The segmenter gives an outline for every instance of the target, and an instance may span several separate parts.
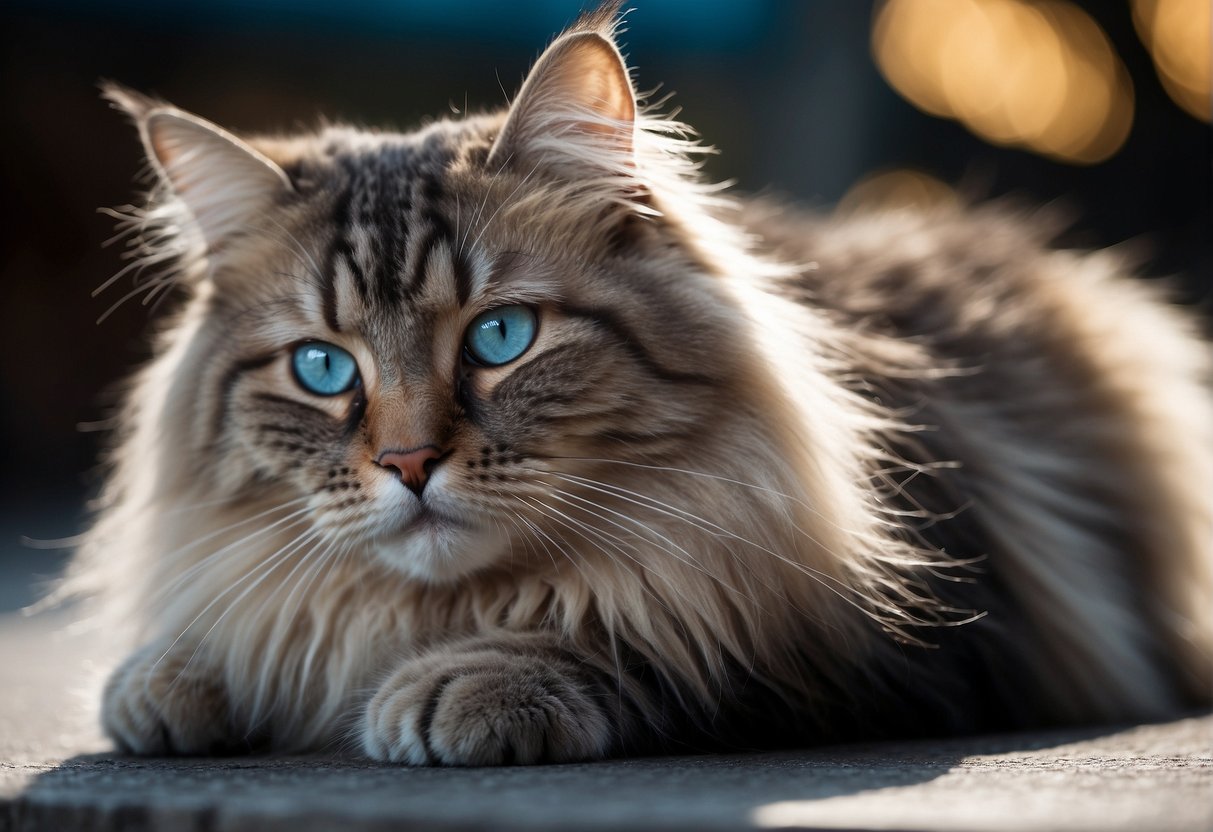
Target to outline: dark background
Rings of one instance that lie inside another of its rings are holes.
[[[77,530],[84,498],[97,486],[94,467],[101,435],[77,427],[103,418],[115,382],[145,355],[149,310],[132,301],[98,326],[96,319],[131,286],[128,279],[94,299],[89,293],[122,265],[119,245],[103,248],[114,222],[96,210],[137,200],[140,154],[134,131],[96,93],[99,79],[112,79],[154,94],[239,132],[275,131],[316,125],[320,117],[407,129],[428,115],[501,106],[544,44],[578,14],[579,0],[504,3],[487,0],[209,0],[90,2],[62,0],[8,1],[0,12],[0,169],[5,217],[0,225],[0,423],[4,460],[0,491],[0,559],[27,561],[50,573],[61,556],[17,547],[17,536],[58,537]],[[1176,277],[1184,300],[1210,309],[1213,245],[1210,241],[1210,131],[1169,99],[1133,26],[1128,3],[1099,0],[1078,3],[1103,27],[1130,73],[1136,94],[1135,126],[1121,151],[1101,165],[1077,166],[985,143],[957,123],[924,115],[897,94],[878,73],[869,48],[873,4],[865,0],[634,0],[624,44],[642,90],[661,84],[708,143],[722,149],[707,165],[713,178],[734,178],[746,191],[773,190],[827,210],[866,172],[909,165],[988,197],[1013,194],[1033,204],[1061,200],[1077,219],[1062,243],[1091,248],[1134,239],[1147,254],[1146,274]],[[0,610],[21,602],[20,594],[0,598]]]

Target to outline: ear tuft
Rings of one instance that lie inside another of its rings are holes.
[[[214,124],[164,103],[112,83],[103,84],[103,96],[129,115],[138,127],[147,155],[163,182],[190,212],[208,250],[218,246],[224,238],[256,221],[277,198],[293,189],[290,179],[277,164],[242,140]]]
[[[152,109],[169,106],[137,91],[111,80],[106,80],[99,83],[103,98],[110,102],[112,107],[120,110],[127,114],[136,124]]]
[[[566,31],[570,34],[577,32],[597,32],[613,42],[618,33],[623,14],[622,9],[625,0],[606,0],[592,10],[584,11],[574,23]]]
[[[505,124],[490,153],[489,165],[501,165],[512,159],[544,167],[570,177],[617,172],[634,152],[636,121],[636,99],[625,63],[613,39],[619,4],[612,2],[582,17],[570,31],[558,37],[536,62],[509,111]]]

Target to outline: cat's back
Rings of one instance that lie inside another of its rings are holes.
[[[800,215],[758,201],[746,207],[746,225],[767,253],[798,266],[797,274],[783,283],[782,292],[826,314],[856,345],[868,341],[877,354],[882,340],[916,345],[924,363],[917,384],[957,400],[1001,402],[1024,419],[1045,415],[1049,404],[1105,412],[1142,407],[1143,400],[1163,397],[1172,405],[1181,397],[1187,408],[1208,409],[1213,355],[1193,313],[1169,303],[1165,286],[1132,277],[1122,255],[1111,250],[1090,252],[1059,249],[1050,245],[1060,225],[1048,211],[1029,216],[997,204],[826,216]],[[1194,448],[1211,433],[1205,429],[1187,434]],[[1142,409],[1140,422],[1151,419]]]
[[[1025,631],[1006,635],[1005,649],[1047,656],[1068,689],[1083,691],[1074,713],[1101,711],[1113,719],[1141,715],[1117,703],[1149,702],[1160,715],[1176,701],[1207,701],[1213,659],[1213,500],[1204,484],[1213,481],[1213,396],[1210,391],[1210,352],[1193,316],[1164,302],[1160,288],[1132,278],[1113,252],[1080,253],[1049,248],[1055,225],[1042,216],[1024,217],[998,205],[813,218],[755,202],[747,210],[747,226],[777,258],[800,264],[799,274],[782,288],[797,300],[822,311],[834,323],[849,383],[893,409],[914,430],[894,449],[911,463],[906,473],[892,475],[894,504],[915,518],[916,534],[953,556],[981,558],[1010,603],[1025,611]],[[902,354],[909,345],[917,359],[909,366],[891,368],[883,356]],[[1183,677],[1164,684],[1175,656]],[[915,465],[936,466],[920,477]],[[1187,622],[1176,636],[1174,621]]]

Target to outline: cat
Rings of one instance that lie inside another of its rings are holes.
[[[1209,702],[1213,663],[1213,503],[1213,421],[1209,353],[1192,319],[1128,276],[1114,254],[1051,250],[1049,222],[997,205],[816,217],[775,202],[727,196],[702,178],[690,129],[641,105],[617,45],[618,1],[581,16],[543,52],[506,112],[438,121],[408,135],[331,126],[309,135],[245,139],[169,105],[111,85],[105,95],[136,123],[159,186],[127,221],[141,267],[161,270],[139,286],[175,299],[156,336],[154,357],[129,384],[95,517],[67,581],[74,591],[102,593],[110,610],[134,628],[138,646],[105,683],[101,723],[120,750],[151,755],[336,748],[396,763],[466,765],[585,760],[618,755],[1013,729],[1065,723],[1161,719]]]

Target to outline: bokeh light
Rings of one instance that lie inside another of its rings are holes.
[[[836,212],[845,214],[910,209],[925,211],[958,204],[959,199],[955,190],[941,180],[927,173],[911,168],[896,168],[875,171],[863,177],[850,188],[837,204]]]
[[[955,119],[990,143],[1029,149],[1054,159],[1077,164],[1093,164],[1113,156],[1123,144],[1133,123],[1134,91],[1128,72],[1098,23],[1074,4],[1057,0],[1027,3],[1022,0],[885,0],[878,6],[872,33],[872,48],[878,67],[893,87],[918,108],[937,116]]]
[[[1213,115],[1213,4],[1208,0],[1133,0],[1133,17],[1138,33],[1152,55],[1158,76],[1170,97],[1187,112],[1208,123]]]

